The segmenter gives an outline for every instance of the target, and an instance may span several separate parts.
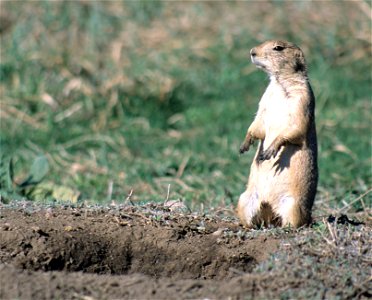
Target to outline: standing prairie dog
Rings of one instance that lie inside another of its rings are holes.
[[[258,111],[254,120],[248,129],[245,139],[240,148],[240,153],[247,152],[255,140],[259,140],[259,145],[252,164],[246,191],[240,196],[237,208],[237,213],[242,223],[249,228],[261,225],[288,226],[298,227],[311,223],[311,211],[315,197],[318,178],[317,155],[317,142],[314,113],[315,99],[307,75],[307,69],[304,55],[300,48],[289,42],[272,40],[251,49],[251,60],[257,67],[265,71],[270,77],[270,83],[260,101]]]

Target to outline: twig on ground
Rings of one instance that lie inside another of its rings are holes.
[[[342,212],[343,210],[347,209],[353,204],[359,201],[362,201],[363,197],[370,193],[371,191],[372,193],[372,188],[368,190],[364,193],[352,201],[348,203],[340,209],[339,208],[338,213]],[[362,202],[363,208],[366,209],[364,205],[364,202]]]
[[[167,193],[166,199],[165,201],[166,203],[169,199],[170,191],[170,184],[168,184]]]
[[[133,189],[131,189],[130,192],[124,202],[125,205],[128,201],[132,204],[131,205],[135,206],[134,205],[134,204],[131,199],[131,198],[133,194]]]

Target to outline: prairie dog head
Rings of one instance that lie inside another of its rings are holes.
[[[306,75],[307,70],[304,55],[302,51],[299,47],[292,43],[284,41],[276,40],[271,40],[265,42],[262,44],[251,49],[250,53],[252,62],[258,67],[262,69],[270,75],[278,76],[283,75],[290,75],[299,74]]]

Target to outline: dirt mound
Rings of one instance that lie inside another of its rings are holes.
[[[0,273],[2,280],[1,298],[69,298],[81,295],[82,291],[95,289],[87,294],[97,297],[150,297],[147,291],[154,290],[160,298],[176,296],[175,292],[188,291],[185,295],[196,296],[191,290],[202,290],[203,285],[217,289],[219,280],[232,279],[239,275],[251,272],[258,262],[265,260],[278,246],[279,242],[275,237],[268,238],[262,235],[254,239],[247,239],[242,228],[232,221],[221,218],[171,212],[169,208],[149,205],[145,207],[83,208],[62,207],[58,208],[40,208],[33,206],[22,208],[2,208],[0,219],[1,268]],[[107,293],[108,287],[116,287],[114,293]],[[131,292],[127,293],[129,285]],[[47,282],[48,289],[44,289]]]
[[[321,299],[362,299],[371,297],[370,280],[370,263],[372,256],[370,244],[372,233],[370,223],[360,221],[344,217],[333,218],[316,223],[310,228],[297,229],[277,228],[246,231],[236,223],[234,218],[223,217],[218,214],[204,215],[182,211],[174,208],[149,204],[145,206],[99,207],[48,207],[22,202],[0,206],[0,299],[197,299]]]

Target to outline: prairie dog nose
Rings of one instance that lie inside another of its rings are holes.
[[[257,52],[256,54],[256,50],[257,49],[253,48],[250,50],[250,53],[252,57],[256,56]]]

